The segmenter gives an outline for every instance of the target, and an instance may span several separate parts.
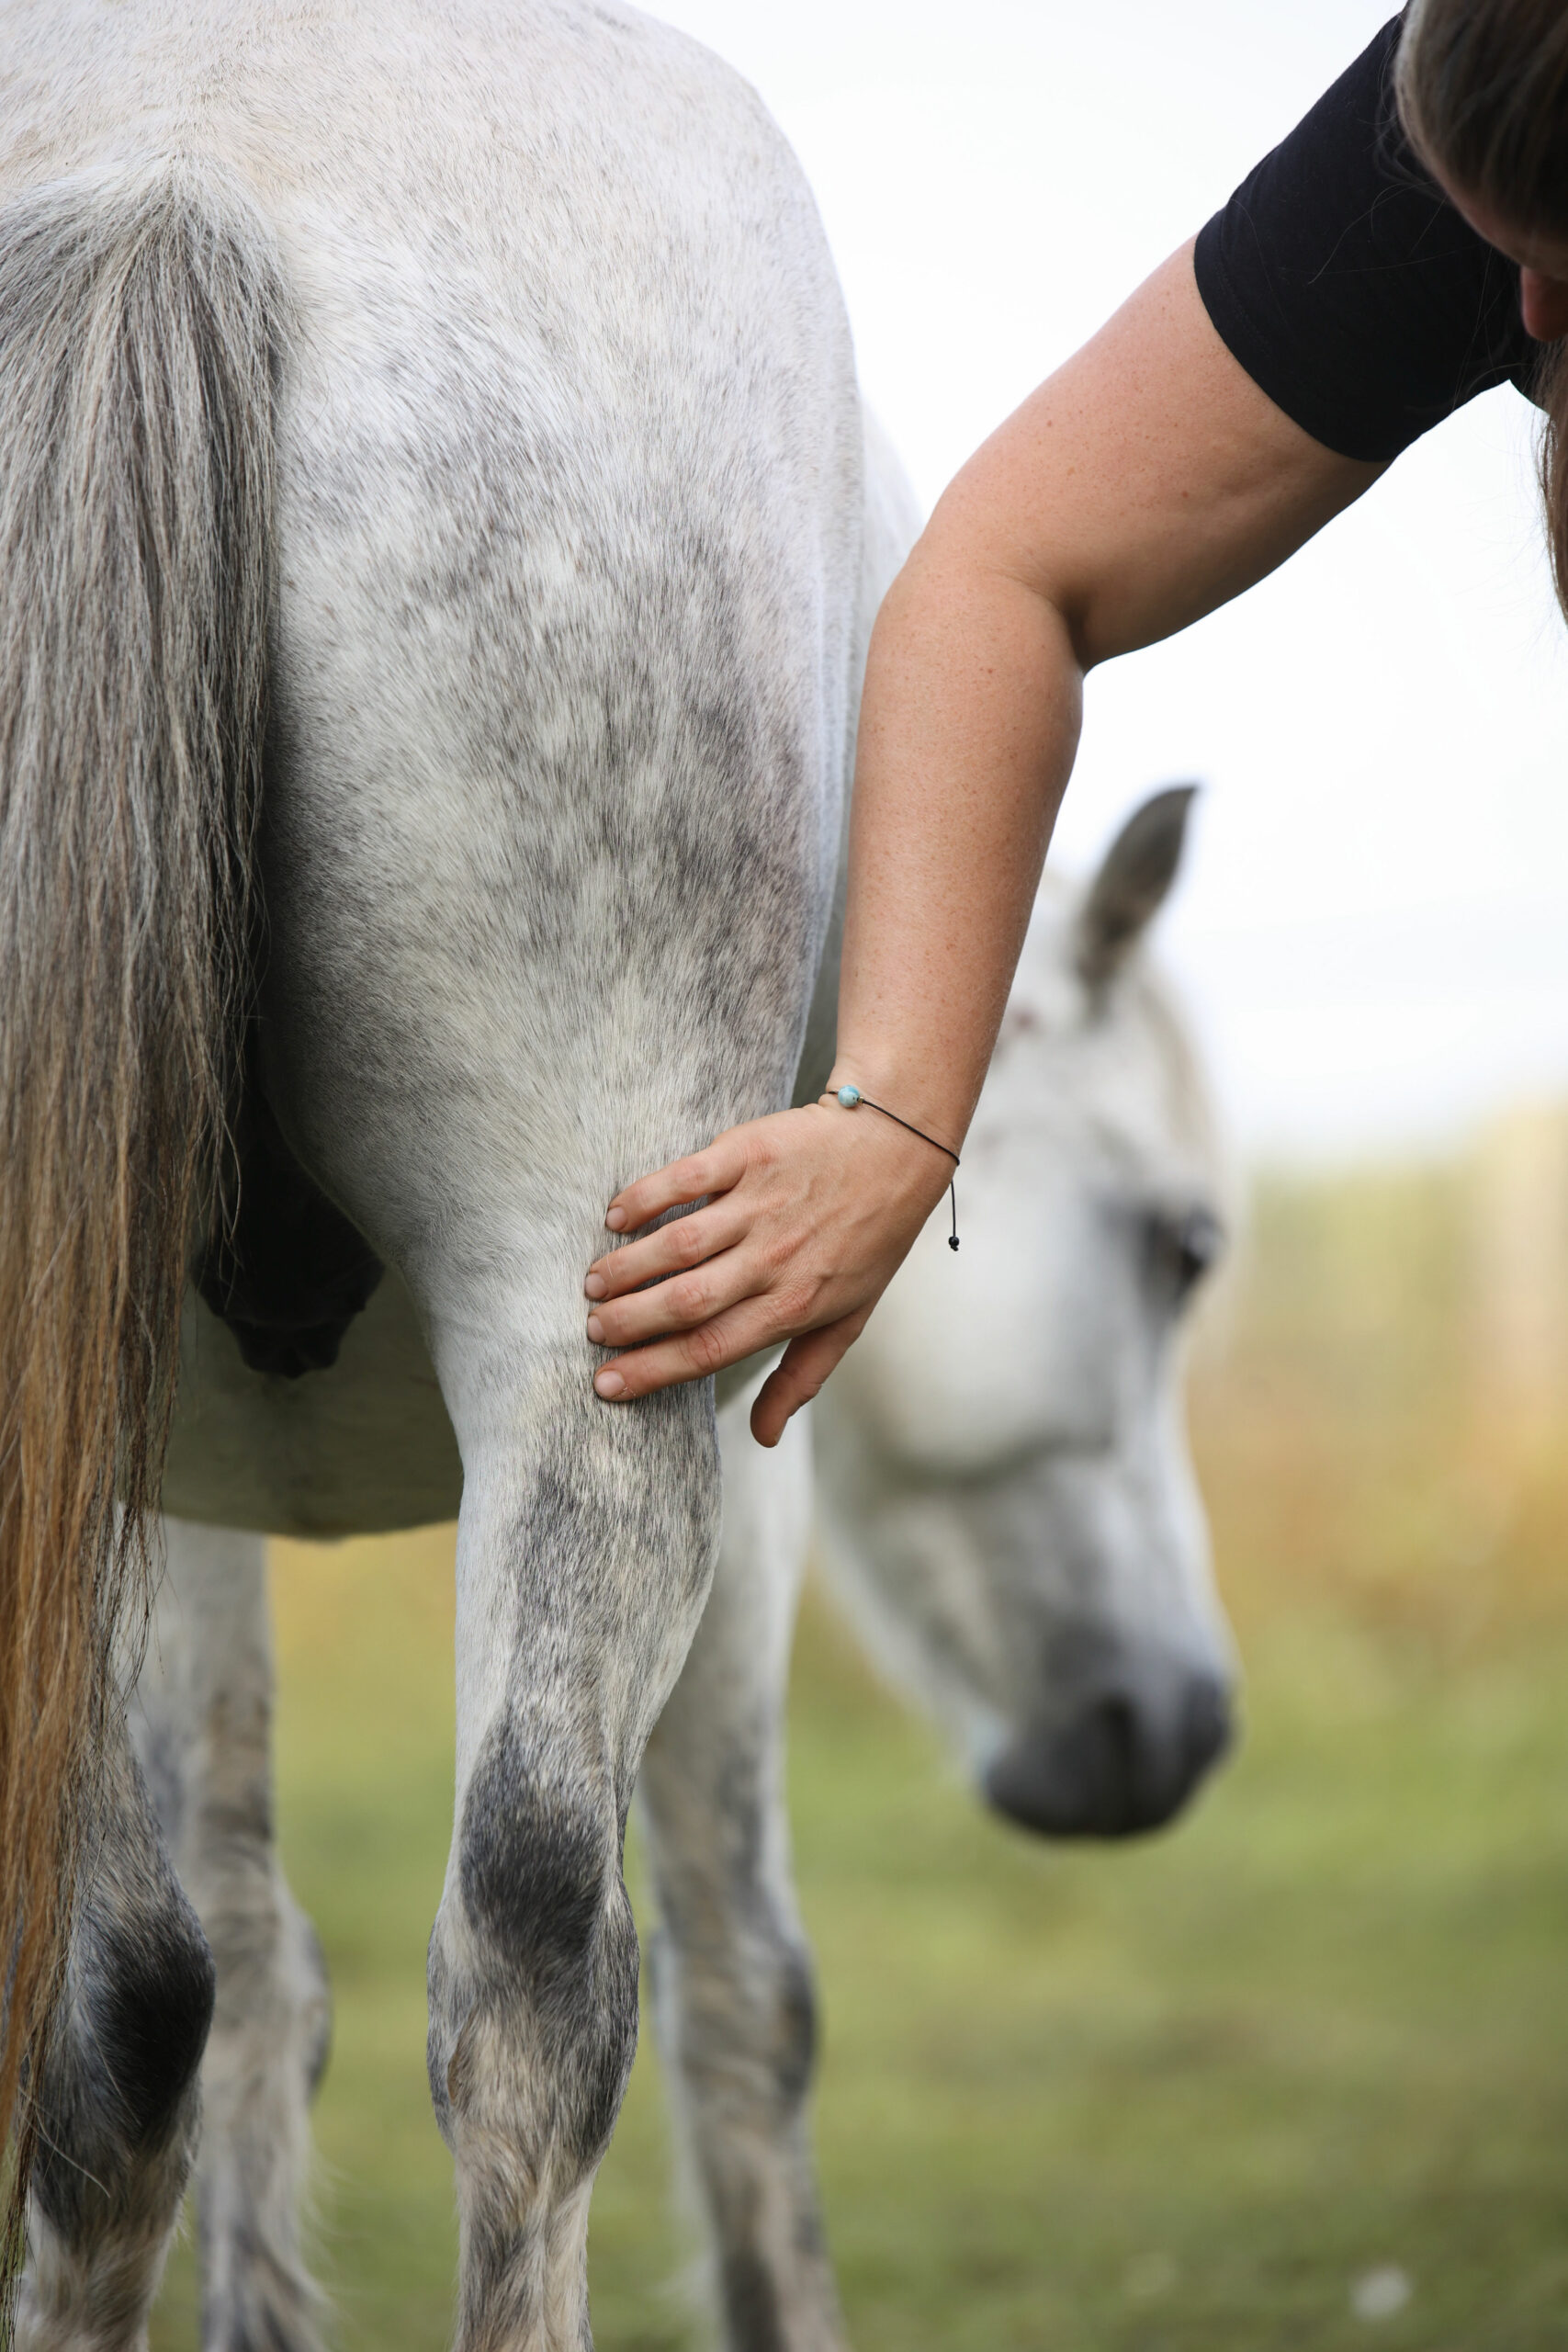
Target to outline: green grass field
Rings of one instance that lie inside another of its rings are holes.
[[[1568,1495],[1554,1453],[1512,1453],[1466,1385],[1451,1187],[1414,1178],[1398,1186],[1265,1194],[1250,1270],[1197,1383],[1199,1444],[1224,1577],[1247,1657],[1247,1737],[1236,1759],[1176,1833],[1127,1849],[1044,1849],[986,1819],[930,1736],[878,1690],[819,1599],[807,1611],[791,1718],[793,1801],[802,1901],[818,1955],[826,2030],[816,2125],[829,2231],[858,2352],[1543,2352],[1568,2345]],[[280,1815],[288,1871],[321,1928],[337,1990],[337,2047],[320,2106],[319,2250],[344,2352],[439,2346],[448,2324],[455,2243],[450,2177],[423,2079],[423,1951],[443,1871],[450,1807],[448,1536],[321,1552],[279,1547]],[[691,2251],[671,2212],[657,2064],[648,2038],[595,2202],[591,2269],[600,2352],[666,2352],[693,2339],[679,2280]],[[195,2342],[189,2247],[177,2256],[153,2343],[163,2352]],[[1409,2300],[1381,2320],[1354,2308],[1357,2282],[1393,2265],[1408,2278]]]

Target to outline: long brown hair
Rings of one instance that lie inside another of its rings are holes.
[[[209,167],[166,162],[43,186],[0,209],[0,2154],[14,2125],[0,2252],[0,2341],[36,2122],[28,2099],[61,1982],[85,1807],[118,1673],[144,1603],[192,1224],[212,1186],[242,1010],[271,589],[272,378],[279,308],[269,234],[242,193]]]
[[[1560,0],[1410,0],[1395,67],[1401,119],[1416,151],[1451,185],[1519,229],[1568,239],[1568,10]],[[1549,548],[1560,602],[1568,616],[1568,345],[1544,345],[1535,394],[1545,413],[1538,459]]]

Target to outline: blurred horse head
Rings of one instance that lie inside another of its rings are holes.
[[[958,1178],[963,1250],[945,1249],[944,1202],[816,1410],[824,1545],[838,1585],[880,1661],[954,1733],[993,1806],[1046,1835],[1117,1837],[1160,1826],[1177,1814],[1229,1742],[1234,1657],[1212,1580],[1206,1527],[1185,1443],[1181,1329],[1193,1295],[1223,1248],[1227,1178],[1205,1082],[1172,994],[1144,952],[1145,933],[1178,872],[1192,793],[1182,786],[1158,793],[1132,816],[1083,893],[1046,877]]]

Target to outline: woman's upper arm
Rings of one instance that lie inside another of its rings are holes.
[[[1262,578],[1372,483],[1383,467],[1333,453],[1296,424],[1255,383],[1216,333],[1197,289],[1190,243],[1163,265],[1080,351],[1041,386],[976,454],[945,493],[928,527],[926,555],[958,554],[1021,579],[1062,615],[1083,668],[1174,633]]]

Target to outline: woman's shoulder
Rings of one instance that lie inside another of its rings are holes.
[[[1520,321],[1517,268],[1475,233],[1431,177],[1404,137],[1394,97],[1393,69],[1403,19],[1393,17],[1199,233],[1194,257],[1199,291],[1215,328],[1241,365],[1274,402],[1324,446],[1357,459],[1386,461],[1477,393],[1509,379],[1527,390],[1540,353]]]

